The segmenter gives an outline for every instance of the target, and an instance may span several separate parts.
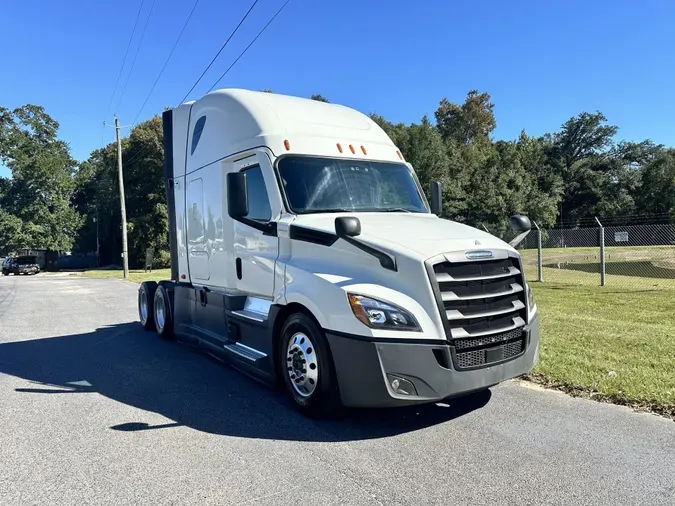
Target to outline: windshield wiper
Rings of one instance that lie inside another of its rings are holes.
[[[384,209],[380,212],[403,212],[409,213],[414,212],[408,209],[402,208],[398,207],[400,208],[390,208]]]
[[[349,212],[358,212],[358,210],[357,209],[347,208],[329,208],[327,209],[305,210],[306,212],[311,214],[318,213],[328,213]]]

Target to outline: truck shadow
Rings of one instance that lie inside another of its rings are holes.
[[[29,380],[37,385],[15,390],[30,395],[68,395],[95,392],[119,402],[162,415],[174,422],[151,425],[133,420],[113,420],[110,429],[121,431],[151,430],[183,426],[210,433],[239,437],[286,440],[332,442],[380,438],[417,430],[457,418],[486,405],[491,395],[489,391],[466,400],[449,401],[445,406],[431,405],[383,410],[349,410],[341,418],[329,420],[311,420],[302,416],[291,407],[280,390],[264,386],[198,351],[182,344],[163,342],[153,334],[143,331],[138,323],[126,323],[98,329],[95,332],[0,344],[0,372]]]

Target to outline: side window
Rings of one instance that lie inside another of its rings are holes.
[[[203,130],[205,125],[206,120],[206,116],[201,116],[196,122],[194,128],[191,145],[191,155],[194,153],[198,144]]]
[[[265,185],[263,174],[259,165],[243,170],[247,176],[247,190],[249,205],[249,213],[247,218],[258,221],[267,222],[271,219],[271,209]]]
[[[191,244],[198,244],[204,241],[204,236],[205,232],[204,228],[203,207],[203,186],[202,179],[199,178],[194,180],[190,181],[188,188],[187,216],[188,222],[188,242]]]

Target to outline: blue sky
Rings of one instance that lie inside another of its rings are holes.
[[[675,46],[675,1],[579,1],[557,2],[526,1],[378,0],[293,0],[218,87],[271,88],[276,92],[304,96],[317,92],[336,102],[367,112],[378,112],[393,121],[415,122],[427,113],[431,117],[442,97],[461,103],[470,88],[491,93],[498,123],[495,138],[514,139],[523,128],[533,136],[554,130],[578,112],[599,110],[620,127],[619,137],[675,145],[675,68],[672,50]],[[101,127],[141,0],[25,0],[3,3],[0,14],[4,22],[0,37],[0,105],[12,108],[28,103],[40,104],[61,124],[60,137],[70,143],[74,158],[85,159],[92,150],[114,139],[112,129]],[[178,104],[250,5],[251,0],[200,0],[189,26],[139,120],[146,119],[166,107]],[[193,0],[156,0],[123,100],[117,108],[119,88],[107,121],[116,111],[123,124],[132,123],[193,5]],[[285,0],[260,0],[252,13],[190,98],[198,98],[208,89]],[[152,0],[146,0],[120,84],[124,85]],[[0,166],[0,176],[9,172]]]

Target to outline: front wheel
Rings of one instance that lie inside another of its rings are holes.
[[[283,326],[279,350],[279,362],[285,391],[293,402],[294,406],[304,414],[312,417],[332,415],[339,411],[341,406],[336,376],[331,355],[323,332],[310,317],[302,313],[297,313],[290,316]]]

